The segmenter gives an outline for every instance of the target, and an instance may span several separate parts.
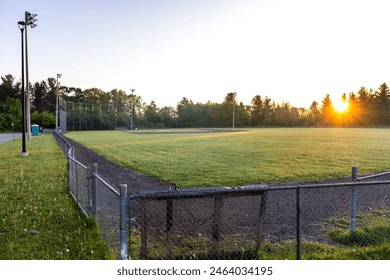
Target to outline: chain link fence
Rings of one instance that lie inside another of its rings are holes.
[[[206,188],[187,190],[174,190],[170,192],[148,193],[130,196],[129,201],[130,247],[131,257],[137,259],[356,259],[390,259],[390,180],[383,179],[373,181],[287,186],[251,186],[236,188]]]
[[[122,259],[328,259],[390,259],[390,171],[358,178],[356,166],[352,168],[351,180],[337,183],[298,185],[259,185],[236,187],[193,188],[179,189],[173,186],[170,191],[147,191],[127,196],[126,185],[115,187],[106,182],[98,173],[96,164],[88,167],[75,160],[72,148],[60,134],[52,132],[67,157],[69,170],[68,185],[69,191],[87,218],[94,218],[110,248]]]
[[[319,188],[311,187],[299,189],[298,199],[300,204],[300,223],[297,229],[297,258],[312,259],[326,258],[347,259],[390,259],[390,181],[371,181],[327,186]],[[377,255],[377,251],[382,251],[381,255]]]
[[[96,211],[95,218],[100,229],[106,242],[115,252],[119,252],[120,240],[120,213],[119,200],[120,194],[118,190],[113,187],[109,184],[102,178],[96,173],[94,175],[96,179]],[[115,254],[119,255],[118,253]]]
[[[69,156],[68,159],[68,190],[70,194],[74,199],[81,209],[86,217],[89,217],[89,213],[92,211],[91,202],[91,188],[89,178],[89,171],[87,167],[73,158]]]
[[[130,196],[129,202],[130,210],[130,249],[133,258],[152,259],[203,259],[236,258],[238,253],[240,258],[253,258],[255,250],[261,242],[265,211],[267,192],[263,190],[263,186],[252,186],[244,188],[208,188],[185,190]]]
[[[121,199],[126,201],[127,191],[121,193],[119,188],[114,187],[98,174],[97,165],[93,164],[88,167],[75,159],[73,148],[69,142],[60,134],[53,130],[53,135],[67,158],[68,164],[68,191],[80,208],[86,218],[95,220],[97,225],[101,231],[104,239],[114,255],[118,256],[122,259],[127,259],[127,232],[126,228],[127,210],[126,203],[120,208],[120,203]]]

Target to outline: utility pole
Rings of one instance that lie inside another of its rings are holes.
[[[233,119],[232,117],[233,121],[232,128],[235,128],[235,104],[236,94],[238,93],[234,92],[233,93],[233,101],[232,99],[233,105]]]
[[[131,102],[130,105],[130,112],[131,116],[130,123],[130,130],[133,130],[133,126],[134,116],[133,118],[134,112],[134,102]],[[131,90],[132,96],[133,94],[135,90],[136,89],[131,89]]]

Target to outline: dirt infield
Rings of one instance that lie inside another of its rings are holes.
[[[191,130],[183,129],[184,130],[178,129],[172,129],[174,130],[166,129],[162,129],[150,131],[131,131],[127,133],[129,133],[142,135],[143,134],[152,134],[150,135],[157,134],[198,134],[219,133],[232,133],[245,132],[249,130],[241,129],[232,129],[212,128],[205,128],[203,129],[195,129]]]
[[[102,175],[111,185],[116,187],[122,184],[128,184],[128,194],[135,194],[143,191],[154,190],[166,190],[170,187],[167,185],[161,184],[158,180],[152,177],[146,176],[139,173],[130,169],[121,167],[118,165],[108,160],[91,150],[68,138],[66,139],[74,146],[74,150],[76,159],[85,165],[97,164],[98,173]]]

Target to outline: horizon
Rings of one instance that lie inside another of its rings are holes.
[[[259,95],[262,100],[268,98],[271,100],[271,104],[279,105],[283,106],[287,103],[291,108],[294,107],[299,109],[301,108],[309,110],[311,106],[315,101],[319,107],[326,98],[328,94],[331,101],[336,111],[341,112],[346,111],[349,106],[349,94],[353,93],[356,95],[358,91],[350,91],[347,95],[347,93],[337,96],[326,93],[320,100],[313,100],[310,102],[310,106],[306,107],[300,106],[296,106],[287,100],[282,101],[278,101],[274,99],[270,96],[263,96]],[[135,90],[128,94],[134,94],[140,97],[143,103],[148,105],[153,101],[158,108],[170,107],[175,108],[181,102],[184,97],[195,104],[198,103],[200,104],[215,103],[219,104],[224,102],[225,97],[231,92],[225,94],[220,100],[216,100],[196,101],[188,96],[183,96],[174,104],[168,104],[162,105],[157,103],[156,100],[151,100],[148,102],[145,101],[142,96],[138,95]],[[88,90],[95,89],[101,90],[106,93],[116,90],[124,92],[126,94],[127,92],[122,89],[116,88],[106,91],[96,87],[92,87],[90,88],[84,88],[86,89],[78,88],[83,92]],[[244,102],[238,98],[236,98],[237,105],[241,103],[245,106],[252,106],[252,99],[258,95],[254,95],[251,99],[251,101],[247,103]],[[29,81],[32,86],[36,83],[48,82],[48,79],[56,79],[53,77],[48,77],[48,78],[38,82],[36,81]],[[372,88],[368,88],[363,86],[360,88],[365,88],[369,92],[374,93],[378,91]],[[68,89],[72,88],[77,89],[77,87],[72,86],[64,85],[60,83],[60,87],[64,87]],[[74,96],[73,91],[72,93],[66,92],[64,94],[70,97]],[[9,75],[16,79],[12,74]],[[16,82],[21,82],[20,80],[16,80]],[[387,84],[387,82],[383,82],[382,84]],[[235,93],[237,97],[237,93],[235,92]]]

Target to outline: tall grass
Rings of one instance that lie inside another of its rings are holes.
[[[86,219],[81,213],[67,192],[67,174],[66,161],[56,143],[51,135],[45,135],[34,138],[27,142],[28,157],[20,157],[21,145],[20,140],[11,141],[0,145],[0,259],[97,259],[105,259],[112,257],[94,223]]]

